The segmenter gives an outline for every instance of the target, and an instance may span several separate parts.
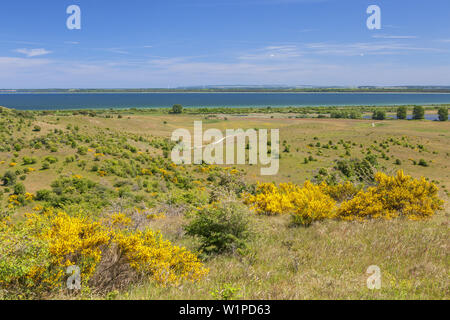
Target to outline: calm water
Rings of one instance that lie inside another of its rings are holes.
[[[181,104],[185,107],[261,107],[314,106],[395,105],[426,104],[450,104],[450,94],[427,94],[395,93],[141,93],[110,93],[88,94],[2,94],[0,96],[0,106],[25,110],[79,109],[118,108],[149,108],[170,107],[174,104]]]
[[[436,114],[425,114],[424,117],[426,120],[437,121],[439,120],[439,116]],[[397,116],[395,115],[387,115],[387,119],[393,118],[391,119],[397,119]],[[363,115],[363,119],[371,119],[373,118],[369,115],[365,115],[364,117]],[[407,115],[407,119],[410,120],[414,119],[413,118],[413,116],[411,115]],[[450,114],[449,116],[449,121],[450,119]]]

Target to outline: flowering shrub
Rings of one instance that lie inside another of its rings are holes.
[[[114,233],[114,241],[125,256],[133,269],[144,274],[148,275],[150,279],[154,280],[163,285],[179,285],[183,280],[195,281],[200,279],[208,273],[208,269],[204,268],[202,264],[198,259],[196,255],[183,248],[177,246],[173,246],[169,241],[163,239],[161,233],[148,230],[134,232],[126,231],[119,231]]]
[[[340,202],[346,200],[352,199],[361,189],[350,182],[346,180],[346,182],[339,184],[335,184],[331,185],[324,183],[324,182],[320,184],[321,189],[322,187],[323,192],[327,194],[335,200]]]
[[[436,185],[424,179],[415,179],[406,175],[400,170],[395,177],[380,173],[375,174],[374,178],[376,186],[370,187],[365,191],[348,182],[335,185],[328,185],[323,181],[319,186],[307,181],[302,187],[292,184],[285,184],[281,183],[278,187],[272,183],[259,184],[255,195],[244,194],[244,202],[249,205],[256,213],[271,215],[290,213],[294,223],[308,225],[314,221],[330,218],[337,218],[347,220],[370,218],[382,218],[389,219],[401,216],[416,220],[432,216],[436,211],[441,209],[443,202],[438,197]],[[342,201],[345,200],[336,211],[336,201]]]
[[[125,214],[123,213],[113,213],[110,217],[110,222],[112,226],[126,227],[131,225],[132,223],[132,219]]]
[[[429,182],[424,178],[418,179],[414,179],[410,176],[404,174],[403,171],[398,171],[397,176],[388,176],[382,173],[375,174],[376,187],[369,187],[366,191],[361,191],[352,199],[343,203],[338,211],[338,216],[343,219],[348,220],[370,218],[382,218],[389,219],[401,216],[414,220],[422,219],[432,216],[436,211],[441,209],[443,201],[439,199],[437,193],[438,189],[435,184]]]
[[[34,198],[34,195],[30,193],[27,193],[23,194],[13,194],[9,196],[8,201],[8,207],[9,209],[13,209],[16,207],[24,206],[25,205],[32,202]]]
[[[279,189],[275,184],[269,183],[264,183],[262,184],[258,184],[257,188],[256,195],[244,194],[244,202],[247,204],[252,205],[251,208],[258,214],[274,215],[287,213],[294,208],[291,201],[290,192],[296,188],[296,186],[292,184],[280,184]]]
[[[314,221],[317,221],[329,218],[334,218],[335,214],[335,201],[328,195],[323,192],[320,186],[315,185],[308,181],[307,180],[302,188],[296,188],[294,192],[291,193],[291,202],[294,208],[292,215],[292,219],[293,223],[308,226]]]
[[[163,239],[161,234],[147,229],[137,230],[133,224],[132,218],[122,213],[112,214],[108,220],[94,221],[86,217],[71,216],[63,212],[54,212],[51,208],[40,212],[27,214],[25,223],[14,225],[0,220],[0,290],[5,290],[14,298],[20,294],[30,297],[38,298],[65,288],[67,276],[66,271],[69,266],[75,265],[79,267],[82,285],[99,291],[124,286],[119,281],[126,279],[128,284],[139,279],[146,278],[162,285],[178,285],[185,281],[197,281],[209,272],[193,253],[184,248],[172,245],[169,241]]]
[[[258,184],[256,195],[244,194],[245,203],[252,205],[252,208],[256,213],[269,215],[291,213],[294,224],[310,225],[313,221],[334,217],[335,213],[335,202],[330,196],[323,192],[324,185],[319,186],[314,184],[307,180],[302,187],[289,183],[281,183],[278,187],[272,183]]]

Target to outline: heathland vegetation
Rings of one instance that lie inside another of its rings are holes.
[[[140,110],[16,111],[0,107],[0,299],[239,299],[319,299],[323,298],[390,299],[449,299],[448,218],[450,125],[447,107],[392,107],[220,109],[189,109],[178,105],[171,109]],[[280,170],[277,176],[259,176],[259,166],[176,165],[169,158],[174,144],[169,137],[176,128],[192,128],[194,120],[203,120],[204,128],[280,128]],[[367,267],[378,265],[382,273],[382,289],[373,291],[367,288]],[[419,120],[432,113],[442,121]],[[407,114],[418,120],[390,120],[389,116],[405,119]],[[80,287],[73,287],[72,279],[80,279]]]

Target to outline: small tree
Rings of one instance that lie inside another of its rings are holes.
[[[448,119],[448,108],[443,106],[444,107],[440,107],[438,111],[439,120],[442,121],[447,121]]]
[[[374,112],[372,118],[375,120],[384,120],[386,119],[386,115],[385,111],[379,110],[375,111]]]
[[[420,120],[424,119],[424,117],[425,111],[423,106],[415,106],[413,110],[413,119],[416,120]]]
[[[397,119],[399,119],[403,120],[407,119],[407,110],[406,106],[400,106],[399,108],[398,106],[397,113]]]
[[[176,114],[181,114],[183,110],[183,109],[182,105],[178,104],[174,104],[176,105],[173,105],[171,112],[171,113]]]

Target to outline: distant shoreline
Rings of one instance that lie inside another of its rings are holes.
[[[427,93],[434,94],[446,94],[450,93],[450,86],[437,86],[435,87],[416,87],[404,88],[400,87],[350,88],[319,87],[315,88],[275,87],[258,88],[252,87],[226,88],[175,88],[171,89],[157,88],[107,89],[98,88],[94,89],[58,89],[54,88],[44,89],[0,89],[0,94],[12,94],[17,93],[22,94],[29,93],[36,94],[40,93],[51,94],[65,93],[63,94],[76,93],[78,94],[83,93],[145,93],[388,93],[392,94],[397,93],[401,94],[408,93],[414,93],[423,94]]]
[[[281,91],[260,91],[262,92],[254,91],[153,91],[140,92],[128,91],[123,91],[87,92],[89,91],[83,92],[34,92],[29,91],[25,92],[4,92],[0,91],[0,95],[23,94],[75,94],[73,95],[80,94],[190,94],[188,93],[197,94],[422,94],[441,95],[450,94],[450,90],[446,91],[439,92],[425,91],[353,91],[328,91],[324,92],[318,91],[301,91],[297,92]]]

